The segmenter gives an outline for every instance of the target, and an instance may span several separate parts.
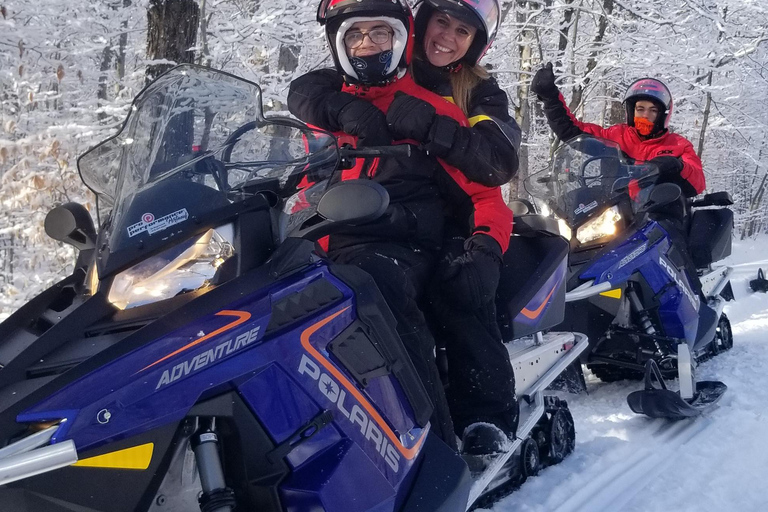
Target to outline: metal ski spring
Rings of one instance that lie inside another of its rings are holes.
[[[231,512],[236,504],[234,491],[226,486],[221,460],[219,454],[218,437],[215,431],[215,418],[211,418],[206,422],[204,421],[203,425],[192,438],[192,445],[202,486],[202,494],[199,500],[201,512]]]
[[[656,331],[646,310],[643,309],[642,304],[636,292],[632,283],[630,283],[627,289],[627,296],[633,309],[638,315],[640,322],[640,327],[644,330],[646,334],[655,335]]]

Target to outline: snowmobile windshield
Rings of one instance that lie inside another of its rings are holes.
[[[551,167],[528,177],[524,182],[527,192],[547,205],[557,217],[563,220],[572,228],[579,226],[589,219],[604,212],[607,207],[617,204],[622,198],[629,197],[634,210],[638,209],[647,201],[658,173],[656,166],[645,164],[635,165],[629,162],[617,143],[585,135],[581,135],[560,146],[554,154]]]
[[[286,199],[297,193],[301,182],[310,175],[314,184],[323,183],[337,166],[339,155],[336,140],[329,134],[311,129],[288,117],[263,117],[261,90],[256,84],[223,72],[191,65],[183,65],[168,71],[139,93],[120,132],[87,152],[77,161],[82,180],[97,196],[100,226],[100,262],[110,256],[113,262],[106,269],[101,262],[99,275],[136,260],[140,252],[153,251],[180,238],[186,238],[236,211],[236,203],[266,192]]]

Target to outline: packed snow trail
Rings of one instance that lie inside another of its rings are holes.
[[[761,512],[768,510],[768,351],[768,294],[748,291],[748,281],[755,278],[758,266],[768,271],[768,264],[763,259],[768,251],[768,238],[758,242],[734,243],[732,262],[750,270],[736,275],[732,282],[736,300],[726,308],[734,333],[734,349],[698,366],[698,378],[702,380],[722,380],[729,388],[716,409],[698,418],[676,422],[649,419],[632,413],[626,402],[626,395],[642,386],[641,382],[602,383],[591,375],[587,375],[589,395],[561,395],[570,405],[576,425],[576,451],[561,464],[547,468],[512,494],[496,503],[493,512],[720,512],[724,511]]]

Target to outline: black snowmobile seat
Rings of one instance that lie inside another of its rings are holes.
[[[695,210],[692,215],[688,241],[689,250],[693,261],[697,268],[705,268],[713,262],[721,260],[730,255],[731,251],[733,220],[733,212],[727,208]]]
[[[507,341],[552,327],[562,322],[564,314],[565,285],[560,286],[553,297],[552,302],[545,313],[533,326],[513,321],[522,310],[544,286],[548,280],[567,259],[569,248],[568,242],[562,237],[549,235],[551,227],[546,222],[538,223],[533,219],[528,219],[523,223],[519,216],[515,221],[515,232],[522,232],[511,237],[509,247],[504,255],[500,281],[496,298],[499,323],[503,339]],[[535,231],[537,236],[523,236],[524,229],[518,229],[523,225],[532,228],[527,234],[532,235],[534,226],[540,227],[542,231]]]

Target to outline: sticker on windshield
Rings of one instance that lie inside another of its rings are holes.
[[[157,219],[152,213],[146,213],[142,215],[142,220],[135,224],[131,225],[127,228],[129,238],[146,231],[150,235],[163,230],[180,223],[188,219],[188,213],[186,209],[182,209]]]
[[[582,204],[584,203],[579,204],[578,208],[575,209],[574,212],[576,214],[586,213],[596,208],[598,204],[596,200],[586,205]]]

